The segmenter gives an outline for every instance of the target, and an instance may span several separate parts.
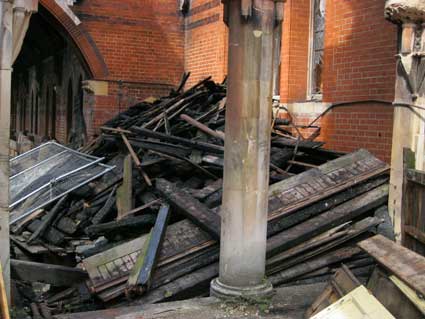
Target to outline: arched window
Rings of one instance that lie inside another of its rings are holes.
[[[71,131],[73,127],[73,91],[72,80],[69,80],[68,86],[67,103],[66,115],[67,131],[67,139],[69,139]]]

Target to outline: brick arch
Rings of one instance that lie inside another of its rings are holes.
[[[76,25],[72,19],[68,15],[56,2],[55,0],[39,0],[39,4],[43,7],[39,9],[39,13],[43,15],[42,8],[43,8],[49,13],[51,17],[44,17],[55,26],[61,29],[64,34],[71,39],[78,50],[90,74],[94,78],[105,78],[108,74],[108,69],[106,64],[94,41],[88,32],[84,28],[82,24]]]

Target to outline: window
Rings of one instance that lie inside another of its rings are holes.
[[[322,100],[323,84],[322,72],[323,70],[324,42],[325,24],[325,18],[326,0],[311,0],[311,8],[310,12],[311,16],[310,23],[310,36],[309,59],[308,86],[308,98],[314,100]]]

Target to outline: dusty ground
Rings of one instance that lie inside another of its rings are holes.
[[[258,304],[242,300],[238,301],[224,302],[215,298],[194,299],[153,305],[112,309],[87,313],[74,314],[57,316],[58,319],[110,319],[114,318],[125,319],[180,319],[184,318],[199,319],[244,318],[270,318],[293,319],[302,319],[305,311],[319,294],[323,291],[324,284],[316,284],[312,285],[307,285],[281,288],[277,289],[275,294],[271,301],[267,302],[263,301]]]

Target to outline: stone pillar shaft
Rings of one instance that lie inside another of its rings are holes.
[[[212,293],[216,295],[260,295],[270,293],[272,287],[265,282],[265,269],[267,222],[271,118],[272,109],[273,61],[273,36],[276,20],[276,7],[282,8],[272,0],[231,0],[226,3],[229,31],[229,45],[228,88],[226,114],[223,201],[221,213],[222,225],[220,252],[220,278],[212,283]]]
[[[424,152],[425,128],[423,121],[425,114],[423,110],[416,108],[405,108],[406,105],[425,107],[425,87],[424,83],[425,71],[425,0],[386,0],[386,6],[385,13],[387,18],[401,27],[400,49],[397,60],[395,91],[395,105],[393,130],[390,187],[388,204],[397,239],[401,240],[402,209],[403,163],[403,148],[410,148],[416,152],[416,169],[424,170],[425,156]]]

